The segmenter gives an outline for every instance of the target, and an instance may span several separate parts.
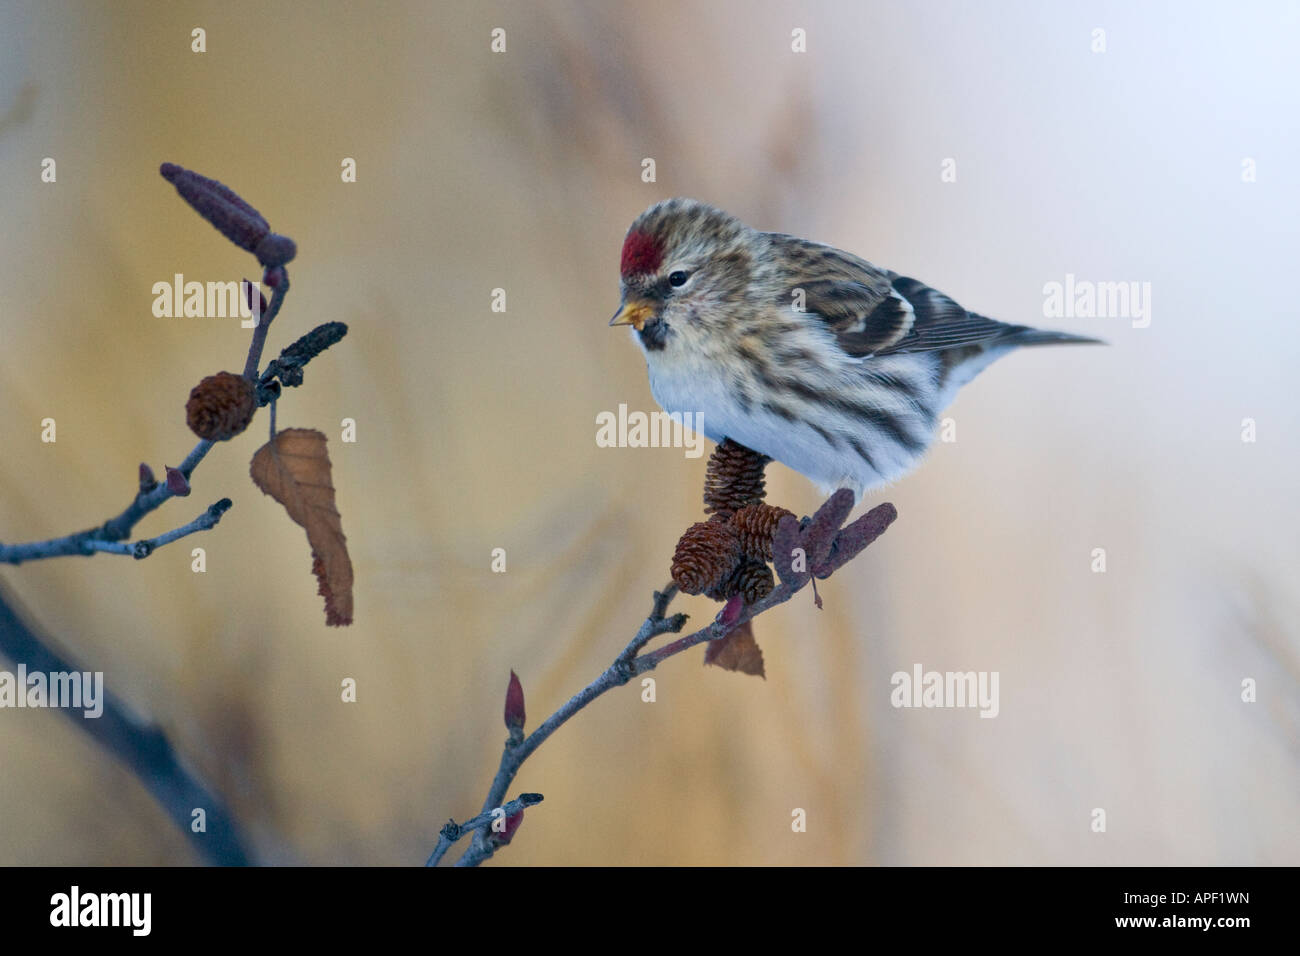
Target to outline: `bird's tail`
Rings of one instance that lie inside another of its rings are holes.
[[[1039,329],[1023,326],[1014,326],[994,340],[999,345],[1007,345],[1019,347],[1025,346],[1071,344],[1108,344],[1104,340],[1061,331]]]

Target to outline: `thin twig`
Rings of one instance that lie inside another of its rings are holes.
[[[640,653],[650,640],[662,633],[679,633],[688,618],[683,613],[667,617],[667,608],[679,590],[674,584],[654,593],[652,610],[627,646],[603,673],[565,703],[523,740],[508,739],[481,813],[490,813],[500,802],[525,760],[567,721],[600,696],[694,646],[727,637],[746,622],[787,601],[816,578],[826,578],[853,559],[886,529],[897,515],[892,504],[881,504],[846,527],[840,528],[853,505],[853,494],[843,489],[830,497],[810,520],[800,523],[790,516],[781,519],[774,542],[774,561],[780,581],[766,597],[751,605],[742,605],[737,612],[729,602],[711,623],[656,650]],[[491,857],[496,850],[479,829],[457,866],[475,866]],[[428,865],[435,865],[447,849],[435,850]],[[810,572],[801,563],[806,559],[812,562]]]
[[[51,539],[10,545],[0,544],[0,563],[20,564],[25,561],[65,556],[88,555],[112,549],[94,546],[98,543],[120,542],[129,538],[136,524],[144,517],[176,495],[162,482],[140,490],[130,504],[118,515],[98,527]],[[210,441],[201,440],[177,469],[187,480],[214,444]],[[130,550],[112,552],[131,554]]]
[[[129,542],[113,541],[92,537],[80,539],[81,554],[105,553],[129,556],[139,559],[147,557],[160,547],[193,533],[209,530],[218,524],[222,516],[232,505],[231,499],[224,498],[212,505],[191,522],[153,538]]]
[[[436,867],[448,849],[456,842],[471,832],[486,828],[498,819],[508,819],[528,807],[543,802],[543,795],[536,793],[521,793],[519,797],[499,807],[478,815],[465,823],[458,824],[452,819],[441,829],[439,841],[426,863],[426,867]]]
[[[496,806],[514,779],[524,761],[561,726],[597,698],[657,665],[666,658],[704,641],[723,638],[738,626],[740,621],[724,627],[715,622],[668,646],[674,648],[670,653],[658,652],[654,655],[630,656],[657,634],[680,631],[687,617],[683,613],[664,618],[668,603],[676,593],[676,588],[671,586],[663,592],[655,592],[654,608],[624,652],[604,672],[550,716],[520,744],[515,747],[507,740],[498,769],[484,804],[485,812]],[[471,848],[457,864],[475,865],[491,857],[496,848],[487,846],[480,833],[476,835]],[[772,603],[771,598],[779,594],[777,589],[753,609],[755,614],[789,598],[793,591]]]
[[[678,593],[679,589],[676,583],[670,582],[663,591],[654,592],[652,611],[643,623],[632,640],[615,661],[629,663],[649,641],[660,634],[670,632],[679,632],[688,618],[682,613],[669,618],[665,617],[668,606]]]
[[[279,312],[289,288],[288,270],[281,266],[276,270],[278,274],[276,283],[272,290],[272,297],[267,309],[260,317],[252,336],[243,376],[255,385],[258,381],[258,370],[270,325]]]
[[[498,770],[483,807],[485,811],[497,805],[512,781],[522,763],[564,723],[594,700],[608,691],[627,683],[634,677],[653,669],[665,660],[705,641],[722,639],[741,624],[766,610],[790,599],[796,591],[782,586],[773,590],[770,594],[735,621],[725,626],[716,621],[656,651],[625,659],[622,655],[596,679],[551,715],[517,747],[506,746]],[[641,637],[648,632],[652,635],[680,631],[687,618],[683,613],[666,619],[652,611],[629,646],[645,644],[649,639]],[[664,592],[656,592],[656,612],[661,602],[660,597]]]

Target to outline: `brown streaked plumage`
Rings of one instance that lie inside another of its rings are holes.
[[[806,475],[823,488],[850,487],[857,495],[910,469],[930,444],[939,412],[950,403],[957,389],[995,359],[1022,345],[1096,342],[1086,337],[999,322],[968,311],[936,290],[836,248],[792,236],[755,230],[719,209],[681,197],[658,203],[641,214],[628,231],[621,260],[623,303],[610,325],[629,324],[646,357],[652,392],[665,411],[699,414],[702,432],[718,443],[729,437]]]

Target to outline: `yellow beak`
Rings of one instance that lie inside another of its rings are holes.
[[[642,330],[645,324],[654,318],[654,306],[648,303],[636,301],[628,301],[623,304],[619,311],[610,321],[609,326],[631,325],[638,331]]]

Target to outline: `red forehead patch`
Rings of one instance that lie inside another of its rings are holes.
[[[622,250],[621,265],[621,275],[626,276],[638,274],[655,273],[662,264],[664,251],[662,243],[656,237],[640,231],[631,231],[627,236]]]

